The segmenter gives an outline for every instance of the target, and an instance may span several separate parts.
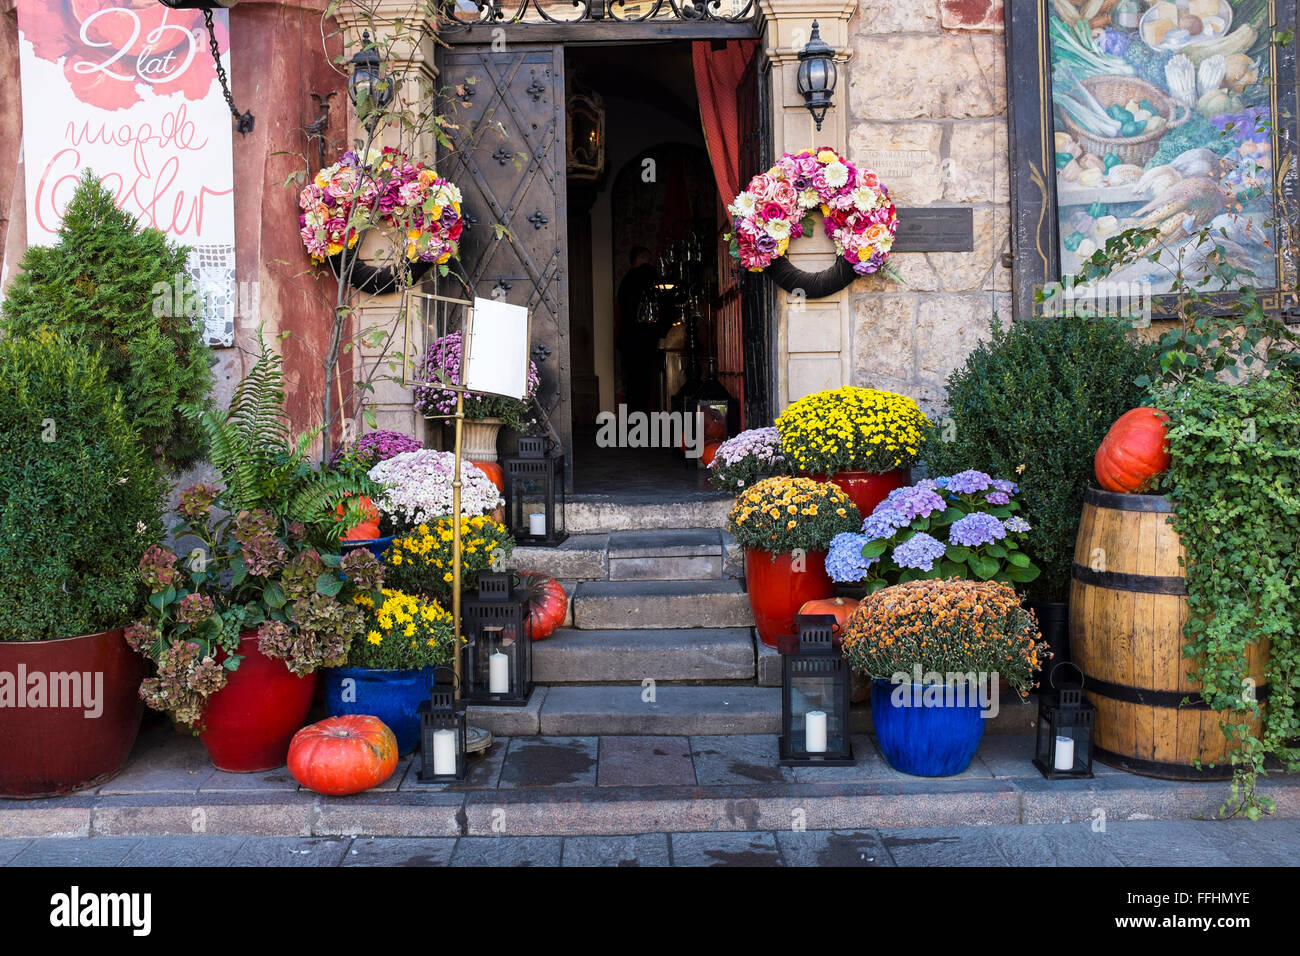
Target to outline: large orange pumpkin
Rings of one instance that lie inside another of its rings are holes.
[[[505,488],[504,473],[500,464],[493,462],[489,462],[471,461],[471,464],[483,471],[487,476],[497,487],[500,492],[504,493]]]
[[[527,631],[532,640],[537,641],[550,637],[562,623],[567,613],[568,599],[563,587],[554,579],[536,572],[520,571],[520,584],[529,597]]]
[[[1100,486],[1108,491],[1126,493],[1142,493],[1152,488],[1158,476],[1168,469],[1171,459],[1166,447],[1167,435],[1165,425],[1169,417],[1160,410],[1148,407],[1139,407],[1123,414],[1111,427],[1097,450],[1094,461],[1095,475]]]
[[[318,793],[333,796],[344,796],[368,790],[386,781],[395,771],[398,760],[398,745],[393,731],[378,718],[367,715],[344,715],[327,719],[300,729],[292,738],[288,755],[288,770],[298,783]]]

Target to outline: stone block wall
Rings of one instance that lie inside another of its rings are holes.
[[[1007,322],[1011,316],[1011,271],[1003,262],[1010,249],[1009,163],[1002,0],[874,0],[860,3],[849,25],[851,57],[847,69],[848,153],[852,161],[876,169],[899,209],[929,206],[970,206],[974,223],[974,250],[961,253],[898,253],[892,259],[906,284],[874,277],[852,285],[852,384],[901,392],[918,400],[929,413],[943,407],[945,378],[988,333],[988,321],[995,311]]]

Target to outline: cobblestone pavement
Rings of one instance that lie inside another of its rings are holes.
[[[385,838],[281,838],[224,836],[0,840],[0,866],[125,866],[629,866],[943,866],[1292,866],[1300,856],[1300,820],[1266,820],[1257,822],[1155,821],[1113,823],[1100,833],[1086,823],[883,830],[773,831],[711,832],[578,837],[536,836]]]

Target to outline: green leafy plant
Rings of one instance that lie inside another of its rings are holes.
[[[211,353],[201,339],[202,300],[186,272],[187,249],[169,242],[159,230],[139,227],[136,219],[116,206],[112,195],[87,169],[68,204],[56,245],[28,247],[1,309],[3,329],[13,336],[29,335],[42,326],[56,328],[75,341],[100,352],[109,380],[120,387],[126,416],[150,452],[174,467],[185,467],[202,456],[202,433],[180,412],[181,406],[205,404],[212,385]]]
[[[1202,697],[1222,716],[1234,770],[1232,793],[1221,814],[1241,813],[1253,819],[1272,809],[1272,802],[1255,788],[1269,758],[1279,759],[1288,770],[1300,769],[1300,724],[1296,707],[1300,681],[1300,432],[1300,388],[1294,378],[1276,375],[1235,384],[1192,377],[1155,395],[1156,404],[1171,416],[1168,432],[1172,462],[1168,473],[1174,525],[1186,551],[1188,606],[1183,656],[1193,660],[1189,676],[1202,685]],[[1258,700],[1247,664],[1247,649],[1264,641],[1271,643],[1265,677],[1270,692],[1266,703]]]
[[[0,509],[0,641],[21,641],[65,638],[122,626],[140,609],[144,595],[134,571],[143,550],[161,537],[162,480],[132,427],[117,390],[95,352],[49,329],[30,336],[0,339],[0,484],[5,501]]]
[[[922,452],[931,474],[944,476],[974,468],[1015,479],[1020,485],[1021,516],[1032,526],[1025,546],[1043,573],[1025,589],[1034,601],[1065,601],[1068,597],[1071,564],[1086,485],[1092,478],[1094,453],[1110,426],[1122,413],[1142,402],[1143,392],[1133,381],[1150,368],[1150,348],[1132,342],[1127,324],[1119,319],[1067,317],[1027,321],[1005,327],[993,317],[990,341],[977,347],[947,381],[948,412],[931,427]]]

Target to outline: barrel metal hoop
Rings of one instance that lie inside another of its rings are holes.
[[[1168,498],[1160,495],[1131,494],[1106,491],[1090,483],[1085,489],[1084,502],[1095,506],[1129,512],[1140,512],[1172,514],[1174,509]]]
[[[1076,562],[1072,563],[1072,578],[1079,583],[1108,589],[1145,593],[1181,596],[1187,596],[1188,592],[1185,578],[1180,576],[1164,576],[1132,574],[1123,572],[1098,571]]]
[[[1108,766],[1146,776],[1174,780],[1210,780],[1229,779],[1232,775],[1232,768],[1225,760],[1215,767],[1199,770],[1189,763],[1185,764],[1149,760],[1116,753],[1100,747],[1094,747],[1094,759]]]
[[[1186,710],[1210,710],[1210,706],[1199,693],[1177,690],[1161,690],[1114,683],[1090,676],[1088,680],[1087,694],[1096,694],[1107,699],[1134,704]],[[1269,696],[1269,685],[1261,685],[1254,690],[1257,701],[1266,701]]]

